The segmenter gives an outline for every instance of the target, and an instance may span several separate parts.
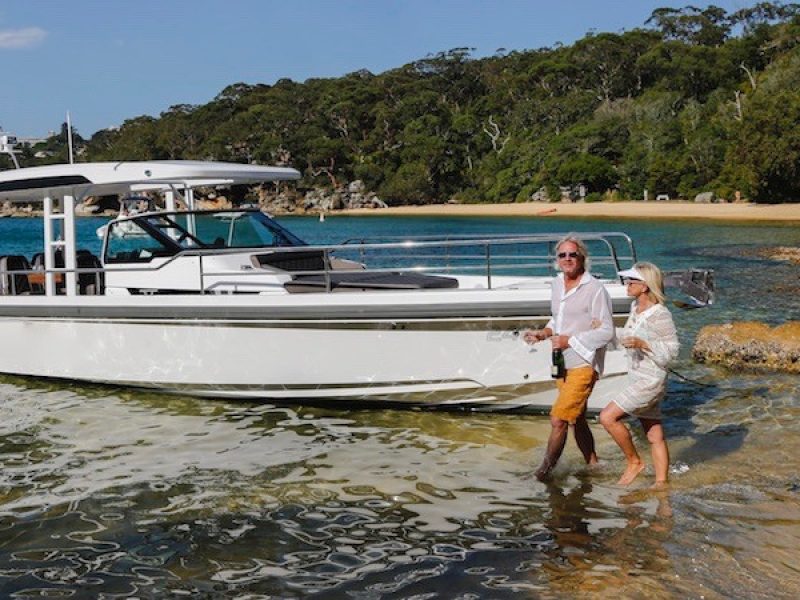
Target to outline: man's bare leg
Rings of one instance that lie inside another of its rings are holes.
[[[574,428],[574,433],[576,442],[584,457],[587,464],[595,464],[599,461],[596,454],[594,438],[584,413],[576,421]]]
[[[569,425],[566,421],[550,416],[551,432],[548,441],[545,456],[540,466],[535,472],[535,477],[540,481],[546,480],[555,466],[563,452],[567,438]]]

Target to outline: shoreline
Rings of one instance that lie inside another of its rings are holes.
[[[632,220],[649,219],[669,220],[700,219],[747,222],[790,222],[800,221],[800,203],[768,204],[740,203],[696,203],[689,201],[620,201],[616,202],[564,203],[529,202],[523,203],[467,204],[435,204],[398,206],[383,208],[360,208],[325,211],[325,216],[406,216],[489,217],[543,217],[618,219],[628,219]],[[0,218],[42,218],[42,210],[32,210],[7,213],[0,213]],[[318,211],[302,212],[270,212],[275,216],[317,216]],[[114,213],[94,214],[77,212],[76,217],[103,217],[111,219],[116,217]]]
[[[683,201],[620,201],[622,202],[556,203],[535,202],[500,204],[440,204],[392,207],[379,209],[347,209],[328,213],[329,216],[339,215],[436,216],[531,217],[560,217],[634,219],[704,219],[742,221],[778,221],[783,222],[800,221],[800,203],[785,204],[719,203],[705,204]]]

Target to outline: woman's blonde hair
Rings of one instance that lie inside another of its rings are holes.
[[[643,277],[643,282],[648,286],[648,295],[652,301],[660,304],[664,304],[666,300],[663,285],[663,275],[661,270],[654,264],[647,262],[637,262],[634,267]]]
[[[555,247],[556,255],[560,247],[564,244],[570,242],[576,245],[578,252],[582,258],[582,264],[584,271],[589,271],[590,263],[589,251],[585,243],[581,240],[572,234],[569,234],[558,241]],[[557,259],[554,263],[554,267],[557,271],[559,267]]]

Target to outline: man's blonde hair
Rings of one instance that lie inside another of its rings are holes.
[[[558,241],[555,248],[556,255],[557,255],[561,246],[566,243],[570,242],[576,245],[578,252],[583,259],[582,264],[584,271],[589,271],[590,261],[588,248],[584,242],[572,234],[569,234]],[[556,269],[559,270],[558,261],[556,260],[554,264]]]
[[[661,270],[655,265],[649,262],[638,262],[633,267],[643,276],[643,282],[648,286],[648,295],[652,301],[660,304],[664,304],[666,300],[663,285],[663,275]]]

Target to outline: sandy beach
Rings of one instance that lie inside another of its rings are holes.
[[[629,202],[616,202],[576,203],[571,204],[538,202],[499,204],[445,204],[393,207],[379,210],[371,209],[355,209],[342,211],[337,214],[366,215],[378,215],[431,216],[436,215],[459,216],[534,216],[585,217],[619,219],[706,219],[745,221],[800,221],[800,203],[768,205],[743,203],[719,204],[704,204],[672,201],[666,202]]]

